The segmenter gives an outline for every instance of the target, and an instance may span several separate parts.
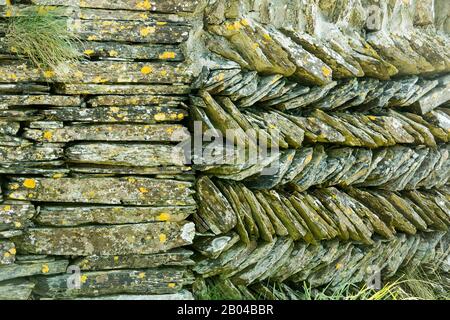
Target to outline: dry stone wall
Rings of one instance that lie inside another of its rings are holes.
[[[450,188],[450,108],[449,8],[447,1],[295,0],[156,0],[150,1],[38,0],[20,1],[0,0],[0,174],[2,201],[0,205],[0,299],[177,299],[210,298],[206,288],[213,284],[224,296],[238,298],[298,299],[304,284],[338,290],[345,283],[365,284],[371,268],[376,268],[384,280],[420,267],[443,275],[443,290],[450,288]],[[79,38],[83,59],[50,69],[38,68],[5,44],[4,38],[10,19],[25,14],[30,7],[44,14],[50,11],[67,19],[67,28]],[[225,136],[230,129],[235,137],[227,144],[195,143],[200,135]],[[276,151],[256,157],[250,151],[260,147]]]
[[[68,26],[80,39],[85,58],[74,65],[61,66],[61,70],[41,70],[14,54],[14,49],[0,42],[1,167],[3,199],[0,217],[0,298],[26,299],[30,297],[67,299],[89,297],[124,299],[192,299],[191,293],[184,288],[193,281],[191,266],[193,252],[185,247],[193,242],[195,226],[188,218],[196,209],[193,193],[193,171],[185,163],[183,150],[177,145],[191,136],[184,123],[188,114],[187,99],[193,77],[189,69],[184,46],[192,28],[190,20],[196,5],[196,1],[104,1],[36,1],[1,2],[2,34],[9,19],[23,14],[31,6],[44,13],[50,11],[67,18]]]

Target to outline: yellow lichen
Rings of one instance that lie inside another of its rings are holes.
[[[368,120],[369,119],[373,121],[376,120],[377,117],[375,116],[368,116]]]
[[[168,287],[171,288],[175,288],[176,286],[176,284],[174,283],[168,283]]]
[[[44,73],[43,73],[45,78],[51,78],[55,76],[55,73],[51,70],[46,70],[48,71],[44,71]]]
[[[11,206],[10,205],[6,205],[3,207],[3,211],[10,211],[11,210]]]
[[[7,258],[11,256],[12,255],[8,252],[5,252],[4,255],[5,258]]]
[[[150,191],[148,189],[144,187],[140,187],[139,190],[141,193],[147,193]]]
[[[19,184],[15,183],[12,184],[8,187],[12,190],[16,190],[20,187]]]
[[[91,55],[95,53],[95,51],[91,49],[86,49],[84,52],[85,55]]]
[[[88,36],[87,40],[90,41],[94,41],[98,39],[97,36],[93,35],[89,36]]]
[[[41,269],[42,273],[43,273],[45,274],[49,272],[49,266],[47,264],[43,264]]]
[[[325,77],[329,77],[327,76],[331,75],[332,71],[329,67],[325,66],[322,67],[322,72]]]
[[[34,189],[36,186],[36,181],[33,179],[25,179],[23,183],[23,186],[30,189]]]
[[[84,283],[82,284],[86,283],[87,279],[88,279],[87,275],[83,274],[84,275],[81,275],[80,279],[81,283]]]
[[[132,183],[136,182],[136,179],[132,177],[128,177],[130,178],[127,178],[128,182]]]
[[[244,18],[245,19],[241,19],[240,23],[244,26],[249,26],[250,24],[248,20]]]
[[[154,119],[157,121],[164,121],[166,118],[166,114],[162,113],[157,113],[156,115],[155,113]]]
[[[148,27],[144,27],[140,29],[140,35],[143,37],[145,37],[151,34],[155,33],[156,29],[155,27],[150,27],[150,26]]]
[[[52,178],[55,179],[59,179],[63,177],[65,175],[62,173],[57,173],[53,175]]]
[[[168,221],[170,218],[170,214],[168,213],[164,213],[166,212],[162,213],[156,218],[160,221]]]
[[[116,57],[120,54],[116,51],[114,50],[110,50],[112,51],[109,51],[109,55],[112,57]]]
[[[9,249],[8,251],[11,255],[15,255],[16,253],[16,249],[14,248]]]
[[[167,239],[167,236],[164,234],[159,234],[159,239],[160,243],[165,243]]]
[[[271,36],[268,34],[264,34],[263,36],[265,40],[269,41],[272,40]]]
[[[48,131],[45,131],[43,135],[43,137],[47,140],[51,140],[52,136],[52,132]]]
[[[140,279],[144,279],[146,275],[145,272],[141,272],[138,274],[138,278]]]
[[[166,77],[168,72],[165,70],[161,70],[160,73],[160,75],[164,77],[165,75]]]
[[[152,73],[153,71],[152,67],[148,66],[143,66],[141,69],[141,73],[145,75]]]
[[[343,264],[341,263],[337,263],[336,265],[336,269],[339,270],[343,268]]]
[[[176,53],[172,51],[166,51],[159,55],[160,60],[161,59],[174,59],[176,57]]]
[[[155,23],[159,26],[162,26],[167,24],[167,22],[158,21],[158,22]]]
[[[108,80],[101,77],[102,76],[99,76],[95,77],[92,81],[95,83],[104,83],[108,81]]]
[[[236,21],[232,23],[227,23],[225,26],[228,31],[235,31],[239,30],[242,26],[240,22],[238,21]]]
[[[118,256],[114,256],[113,260],[114,258],[114,262],[118,262],[119,261],[119,257]]]
[[[150,1],[149,0],[146,0],[142,1],[136,4],[136,8],[138,9],[149,10],[152,8],[152,5]]]

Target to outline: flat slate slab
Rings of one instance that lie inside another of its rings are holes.
[[[38,202],[60,202],[110,204],[147,205],[163,206],[174,205],[194,205],[195,203],[192,196],[193,190],[191,190],[192,183],[182,181],[136,177],[107,177],[105,178],[63,178],[59,179],[43,178],[28,178],[16,179],[10,182],[7,187],[8,198],[18,200],[32,199]]]
[[[124,225],[102,226],[71,227],[63,228],[30,228],[21,237],[14,239],[18,249],[22,252],[34,254],[67,255],[85,256],[94,254],[101,255],[151,254],[182,246],[191,244],[195,233],[195,225],[191,222],[157,222],[153,223],[133,224]]]

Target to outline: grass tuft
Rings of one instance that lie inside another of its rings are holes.
[[[56,72],[62,67],[67,69],[67,65],[78,62],[82,58],[79,49],[80,40],[67,28],[67,19],[58,15],[56,10],[44,10],[41,8],[30,7],[21,11],[19,15],[10,18],[5,38],[5,42],[10,50],[22,57],[30,59],[33,64],[38,68],[42,70],[51,70]]]

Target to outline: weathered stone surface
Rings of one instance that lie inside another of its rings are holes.
[[[68,162],[79,163],[88,163],[105,165],[126,166],[140,166],[144,167],[163,166],[183,166],[185,163],[184,149],[176,146],[151,144],[134,144],[130,143],[126,145],[109,143],[81,143],[70,147],[65,150],[65,155]]]
[[[181,102],[187,100],[187,97],[183,96],[173,96],[155,95],[140,94],[136,95],[105,95],[95,96],[88,99],[88,104],[93,107],[106,106],[137,106],[154,105],[179,106]]]
[[[22,162],[38,161],[41,162],[50,161],[54,160],[61,159],[63,155],[63,150],[61,147],[57,147],[49,145],[44,146],[34,146],[12,147],[0,146],[0,164],[4,164]]]
[[[15,279],[16,280],[5,281],[0,283],[0,300],[28,300],[34,287],[34,283],[27,280]]]
[[[84,207],[56,206],[40,206],[38,215],[35,219],[36,223],[43,226],[73,226],[93,224],[125,224],[132,223],[155,222],[167,221],[172,222],[179,222],[183,221],[196,210],[194,206],[178,206],[156,207],[132,207],[106,206]]]
[[[82,273],[80,278],[81,282],[80,288],[69,289],[67,285],[70,276],[69,274],[50,277],[37,277],[33,280],[36,284],[34,291],[37,294],[44,297],[59,298],[84,297],[108,295],[119,294],[170,294],[178,292],[184,283],[186,270],[178,268],[161,268],[157,269],[131,270],[102,271],[86,272]]]
[[[0,108],[12,106],[25,107],[31,106],[34,107],[73,107],[81,105],[81,101],[80,97],[74,96],[45,95],[0,95]]]
[[[45,130],[27,129],[24,133],[24,137],[37,141],[48,142],[61,142],[84,141],[134,141],[157,142],[180,142],[190,138],[189,130],[181,125],[171,124],[144,125],[140,124],[112,124],[108,125],[102,124],[79,124],[77,125],[67,126],[54,128],[47,125]]]
[[[189,86],[180,84],[176,85],[142,85],[138,84],[134,85],[120,84],[122,85],[114,84],[63,84],[56,87],[56,91],[62,94],[79,95],[85,95],[89,94],[98,95],[102,94],[115,95],[152,94],[165,94],[169,95],[186,94],[190,92]]]
[[[30,220],[35,214],[35,210],[34,206],[30,203],[24,202],[19,202],[9,201],[3,203],[0,207],[0,231],[11,229],[22,229],[28,226]]]
[[[195,300],[191,292],[183,289],[176,293],[170,294],[160,294],[146,295],[142,294],[136,295],[132,295],[128,294],[128,295],[123,294],[119,295],[94,297],[82,298],[76,298],[76,300],[119,300],[132,301],[155,300],[178,300],[176,301],[183,300]]]
[[[12,279],[22,277],[37,275],[49,275],[61,273],[65,272],[68,265],[68,260],[58,260],[50,259],[48,260],[44,260],[37,262],[19,262],[12,264],[0,266],[0,281]]]
[[[71,202],[109,204],[160,205],[164,206],[171,205],[193,205],[194,201],[191,195],[193,192],[190,188],[192,184],[188,182],[160,179],[156,179],[136,177],[118,177],[116,178],[63,178],[59,179],[35,178],[16,179],[7,186],[8,194],[8,198],[21,200],[30,199],[34,201],[47,202]]]
[[[188,83],[191,81],[191,74],[186,70],[186,66],[181,64],[174,64],[162,62],[129,62],[107,61],[83,61],[74,66],[68,66],[66,70],[57,73],[51,70],[43,72],[30,66],[25,63],[7,63],[0,65],[0,81],[5,82],[48,81],[68,83],[90,83],[94,84],[117,83],[153,83],[157,84]]]
[[[81,39],[99,41],[113,41],[128,42],[126,41],[144,43],[174,44],[183,42],[188,39],[189,31],[189,27],[185,25],[180,25],[168,23],[159,24],[150,22],[134,21],[102,20],[104,21],[88,20],[83,20],[79,19],[74,21],[70,26],[71,30],[78,35]]]
[[[157,223],[149,223],[129,225],[75,227],[59,228],[31,228],[21,237],[15,241],[19,250],[25,252],[36,254],[69,255],[115,255],[138,254],[150,254],[185,245],[191,244],[194,236],[195,230],[193,223],[187,222],[159,222]]]
[[[171,122],[177,122],[183,120],[187,115],[186,110],[176,108],[152,106],[153,107],[139,106],[123,106],[119,107],[108,107],[86,108],[60,108],[47,110],[43,110],[42,113],[46,120],[55,121],[76,121],[99,122],[122,122],[150,123]]]
[[[182,0],[160,0],[149,2],[151,1],[142,1],[138,0],[126,1],[122,0],[111,3],[109,1],[101,0],[100,1],[94,0],[86,0],[80,3],[80,7],[91,8],[120,9],[143,11],[171,12],[189,12],[194,11],[199,2],[198,0],[190,0],[186,1]],[[34,3],[39,4],[47,4],[47,0],[33,0]]]
[[[189,266],[194,264],[194,262],[191,258],[193,252],[185,249],[175,249],[167,252],[158,253],[147,255],[118,255],[114,256],[110,255],[105,256],[99,255],[93,255],[77,259],[74,264],[80,267],[81,270],[86,271],[108,270],[117,269],[138,269],[155,268],[163,266]]]
[[[0,240],[0,266],[3,265],[8,265],[14,263],[15,259],[16,251],[15,246],[13,242]]]

